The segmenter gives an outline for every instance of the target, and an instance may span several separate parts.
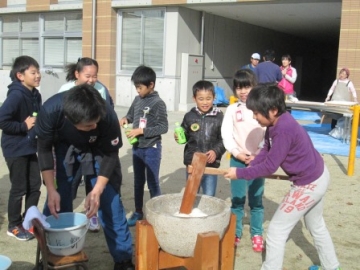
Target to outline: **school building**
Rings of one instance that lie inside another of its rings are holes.
[[[80,56],[94,57],[99,63],[99,80],[108,87],[116,105],[129,106],[137,93],[131,83],[131,74],[138,65],[143,64],[153,67],[157,74],[156,89],[167,104],[169,111],[186,110],[193,105],[192,101],[191,86],[196,80],[206,79],[225,89],[227,96],[231,94],[232,76],[239,67],[248,63],[252,53],[258,52],[261,56],[266,49],[274,49],[276,53],[275,63],[281,65],[281,56],[288,53],[293,57],[292,65],[298,70],[298,79],[295,86],[298,96],[304,100],[323,101],[329,88],[342,67],[348,67],[351,73],[350,78],[360,91],[360,0],[354,0],[163,0],[0,0],[0,102],[6,97],[7,86],[10,82],[9,70],[15,57],[26,54],[36,58],[40,65],[42,74],[41,92],[44,100],[55,93],[65,81],[64,67],[69,63],[76,62]]]

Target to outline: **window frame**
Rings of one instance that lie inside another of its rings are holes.
[[[38,57],[35,59],[39,61],[40,68],[52,67],[53,68],[64,68],[68,64],[67,59],[67,55],[70,53],[67,45],[69,39],[77,39],[81,41],[81,52],[82,50],[82,33],[83,15],[82,10],[74,10],[70,11],[64,11],[48,13],[34,13],[38,21],[38,28],[37,32],[22,32],[21,27],[22,19],[29,14],[24,13],[6,14],[0,14],[0,68],[11,68],[11,63],[4,63],[4,52],[3,39],[17,39],[19,44],[18,49],[18,55],[22,55],[23,50],[21,45],[23,40],[30,39],[38,39]],[[45,65],[45,39],[62,39],[63,43],[62,59],[63,65],[50,64]],[[49,30],[51,31],[45,31],[45,24],[46,16],[53,16],[62,16],[63,24],[63,28],[59,31]],[[3,32],[4,24],[4,18],[16,15],[18,24],[18,32]],[[69,14],[76,14],[80,16],[81,24],[81,29],[74,31],[66,31]],[[72,61],[75,62],[76,58]],[[79,55],[80,58],[83,55]]]
[[[123,14],[124,12],[128,13],[133,12],[142,12],[152,10],[161,11],[164,13],[163,20],[163,36],[162,40],[163,48],[162,57],[161,62],[162,60],[161,70],[156,70],[157,76],[161,76],[164,74],[165,64],[166,32],[166,8],[160,8],[155,8],[133,9],[128,9],[118,10],[117,15],[117,40],[116,51],[117,75],[131,75],[136,67],[132,70],[128,69],[122,69],[122,58],[123,36]],[[138,65],[144,64],[144,41],[143,43],[145,33],[144,32],[144,21],[141,21],[141,41],[140,62]]]

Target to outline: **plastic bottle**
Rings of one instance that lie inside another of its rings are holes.
[[[178,141],[177,139],[178,144],[182,144],[186,143],[187,140],[186,139],[185,133],[184,129],[180,126],[179,122],[176,122],[175,125],[175,133],[177,137]]]
[[[33,112],[32,115],[32,117],[37,117],[38,113],[37,112]],[[36,134],[35,136],[36,140],[38,137]]]
[[[127,138],[130,144],[133,145],[138,142],[138,138],[136,137],[132,138]],[[128,134],[132,129],[131,127],[126,124],[123,125],[123,126],[125,129],[125,134]]]

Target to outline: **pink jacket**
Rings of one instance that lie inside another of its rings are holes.
[[[281,88],[285,93],[286,94],[293,94],[294,92],[294,84],[296,80],[297,76],[297,74],[296,69],[290,66],[289,66],[287,70],[286,74],[278,84],[279,88]],[[280,70],[284,70],[284,67],[280,66]]]

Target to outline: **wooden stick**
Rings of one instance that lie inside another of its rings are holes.
[[[195,152],[192,161],[192,171],[187,180],[185,190],[184,192],[180,209],[180,213],[189,214],[191,213],[200,184],[202,176],[203,176],[205,168],[207,161],[207,155],[203,153]]]
[[[228,169],[218,168],[206,167],[204,171],[204,174],[222,175],[223,175],[228,172]],[[264,178],[279,180],[289,180],[289,176],[285,175],[278,174],[275,174],[267,176]],[[187,168],[187,170],[189,174],[192,173],[193,168],[190,164]]]

